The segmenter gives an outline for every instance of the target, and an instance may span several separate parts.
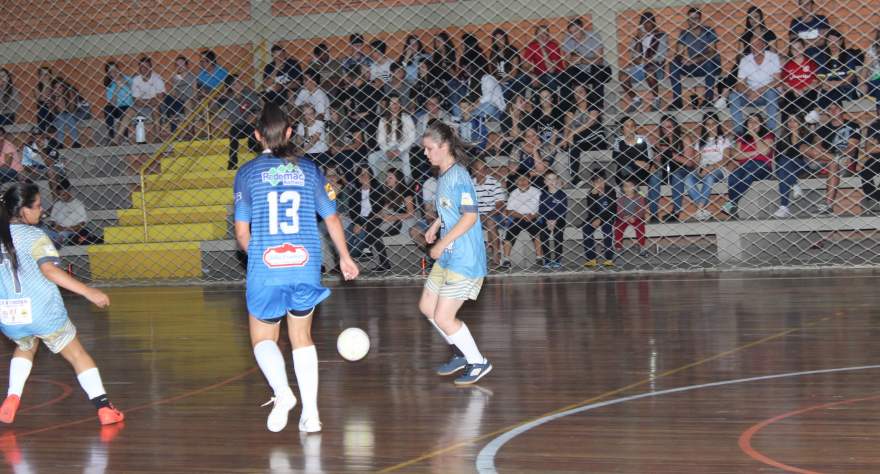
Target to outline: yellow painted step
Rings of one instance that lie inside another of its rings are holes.
[[[147,217],[149,225],[166,224],[176,224],[206,222],[224,222],[229,214],[229,207],[225,205],[209,206],[175,207],[163,208],[149,208]],[[139,209],[127,209],[117,211],[118,226],[143,226],[143,211]]]
[[[226,171],[228,163],[228,154],[217,154],[193,155],[191,154],[170,156],[161,159],[161,169],[163,175],[169,173],[178,175],[191,172],[208,171]],[[245,150],[239,152],[239,165],[244,164],[252,159],[257,155]]]
[[[174,143],[173,150],[175,154],[192,155],[227,154],[230,140],[224,139],[215,139],[213,140],[204,140],[182,141]],[[247,139],[239,141],[241,149],[247,150]]]
[[[88,251],[92,278],[96,280],[155,279],[200,278],[202,275],[200,242],[185,242],[183,243],[172,243],[96,245],[89,246]]]
[[[225,238],[227,234],[227,226],[226,221],[218,222],[148,225],[147,230],[147,242],[180,242],[214,240],[220,240]],[[104,229],[104,241],[108,244],[136,243],[144,241],[144,226],[112,226]]]
[[[166,173],[155,175],[146,176],[146,190],[165,190],[195,188],[216,188],[228,186],[232,186],[236,171],[193,171],[180,175],[172,173]]]
[[[224,187],[222,188],[200,189],[193,189],[162,191],[148,191],[145,195],[147,205],[147,209],[152,209],[166,207],[201,206],[224,205],[231,205],[233,201],[232,187]],[[141,195],[139,191],[134,191],[131,196],[133,205],[132,209],[142,209],[142,204]]]

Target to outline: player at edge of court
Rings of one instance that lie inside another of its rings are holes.
[[[435,201],[438,217],[425,233],[426,243],[431,244],[430,257],[436,260],[427,279],[419,304],[419,309],[437,329],[454,351],[452,358],[437,369],[438,375],[450,375],[459,371],[465,371],[455,381],[455,385],[467,385],[475,383],[491,371],[493,366],[480,352],[466,324],[457,318],[457,313],[466,300],[476,300],[487,272],[487,266],[483,233],[478,215],[477,196],[470,176],[466,168],[458,162],[466,158],[466,149],[452,128],[438,120],[432,120],[427,128],[422,141],[426,155],[431,165],[439,168],[438,186]]]
[[[340,218],[336,214],[335,191],[325,180],[323,174],[314,162],[296,156],[289,143],[293,131],[286,116],[276,104],[266,104],[254,135],[264,148],[262,154],[240,168],[235,177],[234,190],[235,235],[239,246],[248,253],[246,295],[250,335],[255,359],[275,394],[266,405],[274,403],[267,420],[267,428],[273,432],[282,431],[287,424],[289,413],[298,402],[288,383],[285,361],[277,344],[282,320],[287,320],[288,335],[293,348],[292,360],[302,403],[299,430],[308,433],[322,431],[317,404],[318,376],[318,357],[311,335],[312,317],[316,306],[330,295],[330,290],[321,285],[321,243],[316,214],[322,217],[339,256],[340,268],[345,279],[350,280],[358,277],[359,269],[349,255]]]
[[[15,184],[6,188],[0,196],[0,242],[2,249],[0,256],[0,330],[17,345],[10,363],[8,394],[0,409],[0,422],[12,423],[19,407],[24,386],[30,374],[40,340],[53,353],[61,355],[74,369],[79,383],[96,408],[99,421],[103,426],[122,422],[125,416],[111,404],[94,361],[80,343],[75,326],[70,320],[58,287],[62,287],[87,299],[100,308],[110,305],[109,297],[101,291],[87,286],[59,268],[59,254],[46,234],[38,228],[42,211],[39,189],[35,184]]]

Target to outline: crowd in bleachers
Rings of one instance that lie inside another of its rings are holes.
[[[569,203],[565,189],[589,189],[583,231],[587,266],[598,265],[594,231],[604,234],[603,264],[612,265],[627,226],[636,229],[636,244],[643,252],[646,224],[736,217],[740,202],[756,180],[779,180],[777,219],[792,217],[791,202],[803,194],[798,179],[824,175],[827,191],[815,214],[834,214],[842,174],[859,174],[869,210],[880,198],[875,180],[880,168],[880,122],[857,120],[845,111],[848,104],[865,96],[880,98],[880,29],[864,51],[850,46],[829,17],[816,12],[813,0],[800,0],[788,31],[780,36],[766,27],[763,11],[753,6],[745,12],[734,67],[724,71],[717,31],[706,23],[699,8],[691,7],[678,31],[661,31],[655,13],[645,10],[633,22],[638,26],[617,65],[607,64],[602,35],[578,17],[568,23],[564,37],[555,38],[546,24],[535,25],[532,40],[517,46],[503,29],[494,29],[487,51],[473,32],[456,38],[442,31],[429,39],[408,35],[400,51],[391,51],[384,41],[351,34],[347,50],[335,56],[326,43],[317,44],[309,61],[292,58],[281,45],[273,46],[258,89],[229,71],[213,50],[201,51],[197,69],[182,55],[175,60],[173,77],[162,78],[147,57],[139,59],[135,73],[112,61],[106,64],[104,118],[111,144],[137,140],[134,124],[139,116],[148,119],[151,140],[166,138],[196,104],[218,87],[214,128],[230,137],[229,170],[238,167],[239,139],[252,138],[254,116],[265,101],[285,106],[296,124],[293,140],[304,154],[322,165],[340,190],[340,204],[349,222],[356,253],[377,255],[380,270],[391,268],[382,237],[409,233],[417,242],[430,216],[433,176],[420,150],[420,137],[431,118],[452,123],[474,153],[472,165],[493,263],[507,269],[511,245],[521,232],[530,235],[540,265],[559,268]],[[83,101],[74,85],[41,67],[37,85],[36,134],[52,140],[54,147],[79,146],[78,124],[91,115],[91,104]],[[18,95],[8,70],[0,70],[0,121],[15,123]],[[24,171],[17,145],[8,153],[4,141],[2,175],[7,180]],[[678,122],[678,110],[703,110],[696,131]],[[658,125],[639,125],[634,113],[663,112]],[[688,77],[703,78],[702,92],[686,94],[681,81]],[[606,95],[615,77],[622,91],[621,103],[611,103]],[[727,196],[719,203],[713,194],[713,184],[727,181]],[[591,158],[604,150],[611,162]],[[728,110],[733,124],[728,129],[723,110]],[[685,213],[685,196],[696,210]],[[44,160],[37,164],[52,170],[57,166]],[[664,186],[672,190],[669,202],[664,199]]]

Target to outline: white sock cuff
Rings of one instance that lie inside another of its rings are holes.
[[[105,394],[107,394],[103,386],[99,371],[96,367],[94,368],[88,369],[76,375],[81,386],[87,394],[87,395],[90,400]]]
[[[292,351],[293,358],[295,362],[299,359],[306,360],[313,359],[317,362],[317,354],[315,345],[305,347],[297,348]]]
[[[26,367],[29,369],[31,368],[33,364],[31,360],[23,357],[13,357],[11,360],[11,365],[18,365],[22,367],[22,368]]]
[[[276,352],[280,354],[280,350],[276,342],[271,340],[263,340],[258,343],[253,347],[253,351],[255,355],[265,353],[269,353]]]
[[[429,321],[442,336],[448,345],[449,344],[453,344],[449,337],[439,326],[436,322],[435,319],[429,318],[428,319]]]

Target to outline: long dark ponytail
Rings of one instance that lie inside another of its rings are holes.
[[[424,135],[430,138],[437,143],[444,143],[448,144],[450,153],[456,161],[460,161],[465,160],[468,156],[468,149],[452,127],[438,119],[432,119],[429,122]]]
[[[276,103],[267,103],[263,108],[262,112],[257,125],[263,147],[271,150],[273,155],[295,163],[297,159],[297,149],[289,140],[287,136],[287,131],[291,129],[291,125],[287,116]]]
[[[4,256],[8,258],[12,265],[13,271],[17,271],[19,266],[17,255],[14,246],[10,225],[12,220],[18,218],[22,208],[32,206],[36,200],[39,194],[39,189],[37,185],[28,183],[24,184],[15,183],[7,188],[0,196],[0,244],[2,244],[3,252],[0,256],[0,262]]]

